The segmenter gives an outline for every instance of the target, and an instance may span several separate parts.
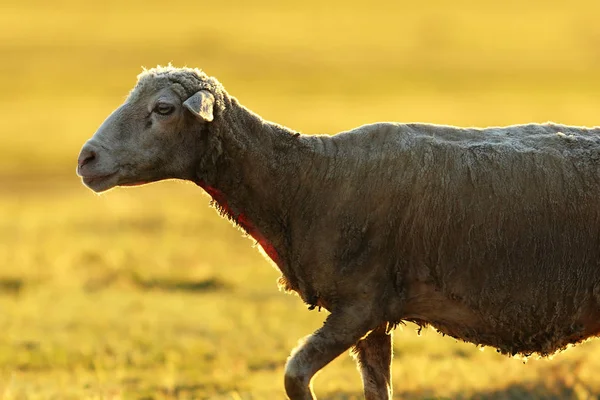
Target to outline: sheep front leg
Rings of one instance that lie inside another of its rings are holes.
[[[311,380],[316,373],[330,362],[352,346],[372,328],[368,321],[367,314],[349,310],[345,312],[333,312],[326,320],[323,326],[310,336],[293,351],[286,364],[284,385],[289,400],[315,400],[312,389]]]
[[[392,398],[391,363],[392,359],[392,345],[393,339],[391,330],[386,333],[387,327],[386,323],[371,332],[363,339],[358,342],[354,348],[355,357],[362,376],[365,398],[367,400],[388,400]]]

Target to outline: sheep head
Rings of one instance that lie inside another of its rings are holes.
[[[79,155],[77,170],[85,185],[96,192],[102,192],[117,186],[132,186],[167,179],[193,179],[197,160],[202,154],[202,136],[208,135],[210,126],[223,108],[223,92],[220,84],[197,69],[175,68],[168,66],[144,71],[138,78],[138,82],[124,103],[105,120],[91,139],[86,142]]]

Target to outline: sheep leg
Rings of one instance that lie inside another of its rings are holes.
[[[387,323],[372,331],[363,339],[358,342],[354,348],[355,357],[362,376],[365,398],[367,400],[388,400],[392,398],[391,363],[392,359],[392,345],[393,339],[391,330],[386,334]]]
[[[352,346],[372,328],[364,312],[355,312],[358,310],[348,310],[344,312],[333,312],[326,320],[323,326],[311,335],[293,351],[286,364],[284,386],[290,400],[315,400],[311,382],[313,376],[322,368]]]

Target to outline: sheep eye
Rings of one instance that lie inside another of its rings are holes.
[[[169,115],[174,112],[175,108],[174,106],[169,104],[163,103],[159,103],[155,106],[154,110],[157,114],[164,115],[164,116]]]

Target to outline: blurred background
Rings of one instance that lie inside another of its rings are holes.
[[[123,101],[142,68],[168,64],[201,68],[218,78],[232,95],[261,116],[309,134],[333,133],[367,123],[388,120],[483,126],[549,121],[580,125],[600,125],[600,4],[596,1],[499,1],[455,0],[366,2],[354,1],[253,2],[151,1],[9,1],[0,3],[0,386],[0,399],[283,399],[283,369],[286,357],[299,339],[319,327],[326,313],[309,312],[297,297],[277,292],[277,274],[244,237],[208,207],[209,197],[191,183],[165,182],[134,189],[118,189],[98,197],[83,187],[74,173],[78,151],[107,115]],[[600,393],[600,343],[592,341],[548,360],[530,360],[527,364],[439,336],[432,328],[418,336],[412,324],[396,331],[394,370],[395,399],[596,399]],[[323,399],[362,399],[360,378],[350,357],[344,354],[315,379],[316,393]]]

